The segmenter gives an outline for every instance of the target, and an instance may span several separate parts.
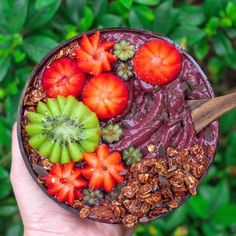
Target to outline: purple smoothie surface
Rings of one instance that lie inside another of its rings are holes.
[[[123,137],[119,142],[110,145],[111,149],[121,151],[125,150],[128,146],[134,146],[140,148],[145,158],[152,158],[162,154],[165,149],[170,146],[174,147],[178,149],[188,148],[194,144],[198,144],[206,148],[210,145],[215,149],[217,144],[218,136],[218,121],[214,122],[196,135],[192,122],[191,116],[186,102],[187,100],[202,99],[214,97],[214,93],[205,75],[193,59],[183,50],[177,46],[183,58],[182,69],[180,75],[173,81],[167,85],[160,87],[150,85],[141,80],[136,77],[127,83],[129,90],[129,100],[127,108],[123,113],[108,121],[108,123],[118,123],[124,127],[124,133]],[[157,35],[145,33],[125,32],[115,30],[112,32],[103,32],[102,37],[107,40],[128,40],[138,48],[146,42],[155,39],[162,39],[171,42],[167,38]],[[155,152],[149,153],[147,147],[151,144],[155,145]],[[212,162],[213,155],[208,159]]]

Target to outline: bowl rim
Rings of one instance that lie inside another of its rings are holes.
[[[64,203],[57,201],[55,197],[49,195],[43,185],[38,182],[35,174],[31,166],[23,145],[21,128],[21,124],[23,111],[23,106],[24,100],[27,90],[27,89],[34,78],[41,70],[45,65],[46,62],[57,52],[64,47],[68,45],[76,40],[80,39],[84,34],[89,35],[94,33],[97,31],[104,33],[114,32],[117,31],[125,33],[131,33],[142,34],[155,37],[154,38],[160,37],[168,41],[173,44],[181,50],[185,55],[196,67],[201,74],[207,87],[210,91],[210,93],[214,95],[213,89],[205,74],[201,68],[192,56],[191,56],[183,49],[176,43],[169,38],[151,31],[142,29],[128,28],[115,27],[113,28],[97,29],[93,29],[89,31],[81,33],[68,40],[59,43],[56,47],[49,51],[33,69],[29,75],[27,81],[21,94],[18,106],[17,117],[17,136],[19,148],[23,159],[26,166],[30,174],[42,191],[51,199],[66,210],[75,215],[80,217],[80,211]],[[209,164],[204,174],[201,178],[199,182],[199,186],[207,173],[209,168],[212,164],[214,160],[219,141],[219,123],[217,119],[215,128],[217,132],[216,147],[215,152],[211,155],[213,155],[213,159]],[[116,224],[123,224],[118,222],[108,222],[100,218],[87,217],[87,219],[103,223]],[[192,195],[188,194],[180,201],[179,207]],[[148,222],[159,218],[172,212],[172,210],[168,212],[163,214],[162,214],[157,217],[152,219]]]

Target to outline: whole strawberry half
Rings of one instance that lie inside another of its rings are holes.
[[[85,188],[87,185],[87,181],[81,177],[81,170],[77,168],[74,167],[74,164],[75,163],[71,162],[66,164],[62,164],[56,163],[52,168],[48,174],[45,179],[46,180],[47,190],[49,194],[55,196],[59,202],[66,202],[70,205],[73,205],[74,200],[82,198],[82,194],[78,191],[81,189]]]
[[[64,57],[66,58],[61,58],[55,61],[50,65],[46,68],[42,76],[42,86],[45,91],[47,96],[52,98],[56,98],[59,95],[66,97],[70,95],[75,96],[75,97],[79,95],[84,85],[85,81],[85,73],[81,72],[82,71],[78,68],[76,60],[68,58]]]
[[[142,45],[135,55],[134,60],[134,70],[140,79],[146,82],[151,84],[160,86],[169,83],[175,79],[181,71],[182,65],[182,59],[181,55],[174,45],[173,45],[163,40],[156,40],[150,41]]]
[[[126,108],[128,101],[128,90],[125,82],[118,77],[113,74],[109,73],[104,73],[100,75],[92,78],[85,86],[82,93],[82,99],[85,105],[87,105],[90,109],[96,113],[99,118],[104,119],[108,119],[114,117],[122,112]]]
[[[111,64],[111,63],[116,61],[117,59],[113,54],[108,51],[114,46],[114,42],[112,41],[107,41],[101,42],[100,37],[100,32],[98,31],[89,38],[85,34],[83,37],[80,44],[80,48],[76,49],[75,51],[77,58],[78,63],[78,67],[83,71],[87,73],[95,76],[100,74],[105,71],[109,71],[112,69]]]
[[[89,187],[92,189],[103,189],[107,192],[109,192],[115,187],[116,183],[122,183],[124,179],[121,175],[121,171],[125,170],[124,166],[121,164],[122,160],[121,155],[117,152],[110,152],[107,145],[103,144],[98,147],[98,148],[95,153],[84,153],[84,160],[87,164],[87,166],[80,171],[82,171],[82,175],[89,180]]]

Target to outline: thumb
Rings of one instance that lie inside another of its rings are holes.
[[[34,181],[30,175],[27,169],[20,151],[18,142],[17,137],[17,127],[16,122],[13,127],[12,136],[12,159],[10,176],[13,189],[19,208],[23,219],[30,216],[33,212],[35,208],[51,203],[44,193],[40,189]]]

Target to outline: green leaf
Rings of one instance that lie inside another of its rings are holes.
[[[109,5],[109,12],[111,12],[113,14],[119,15],[123,18],[127,18],[125,17],[128,16],[128,12],[127,10],[120,2],[116,1],[112,1]]]
[[[8,228],[5,236],[22,236],[23,234],[24,229],[23,226],[22,221],[17,221],[19,222],[14,223]]]
[[[236,3],[230,2],[228,2],[228,3],[225,10],[227,16],[234,22],[236,22],[236,13],[235,15],[236,9]]]
[[[226,65],[230,68],[234,69],[235,71],[236,69],[236,62],[235,64],[236,60],[236,50],[235,50],[231,53],[226,55],[225,58]]]
[[[212,16],[218,15],[220,11],[223,11],[224,10],[228,0],[205,0],[203,5],[204,9],[204,12],[207,18],[211,17]]]
[[[84,14],[86,3],[87,5],[87,0],[67,0],[66,3],[66,12],[69,18],[77,25],[78,25],[80,17]]]
[[[142,5],[140,5],[131,9],[131,10],[129,13],[128,22],[129,20],[129,25],[134,28],[142,28],[151,29],[152,27],[152,25],[151,25],[154,19],[154,15],[152,10],[146,6]]]
[[[99,16],[103,16],[101,15],[106,14],[107,2],[107,0],[97,0],[93,2],[92,7],[94,13],[94,17],[97,17],[99,20]]]
[[[50,21],[57,11],[60,5],[61,1],[62,0],[55,0],[54,2],[50,4],[45,7],[43,7],[38,10],[36,9],[35,5],[31,6],[29,10],[28,18],[26,26],[27,31],[28,30],[32,30],[37,28],[45,24],[49,21]]]
[[[10,130],[12,126],[16,119],[16,117],[18,105],[19,96],[7,96],[6,100],[5,98],[5,104],[4,102],[5,107],[4,107],[6,114],[6,122],[10,128]]]
[[[236,225],[236,213],[235,215],[236,209],[236,204],[231,204],[220,207],[212,216],[212,219],[219,224],[226,226],[228,226],[232,224]]]
[[[189,232],[189,236],[203,236],[201,235],[200,234],[200,232],[199,234],[194,224],[192,227],[191,223],[189,229],[188,227]],[[175,236],[177,236],[176,234]]]
[[[199,193],[202,198],[208,202],[209,208],[207,214],[210,215],[216,211],[219,207],[228,203],[229,201],[230,196],[228,183],[226,181],[222,181],[214,187],[205,185],[206,186],[201,186]]]
[[[48,37],[40,35],[35,35],[37,36],[32,36],[30,37],[25,39],[23,47],[27,54],[34,62],[38,62],[52,49],[57,45],[57,42],[54,40]]]
[[[11,134],[10,133],[6,121],[2,119],[0,119],[0,137],[4,137],[0,139],[0,145],[3,144],[7,146],[8,147],[10,147]]]
[[[213,165],[209,168],[208,172],[203,181],[204,184],[210,182],[208,181],[212,181],[210,180],[213,179],[216,175],[218,171],[215,165]]]
[[[18,208],[17,205],[3,205],[5,206],[0,206],[0,216],[4,217],[8,217],[13,215],[17,213],[18,212]]]
[[[119,1],[125,8],[130,9],[132,5],[133,1],[134,0],[119,0]]]
[[[9,57],[5,58],[0,58],[0,82],[3,80],[7,73],[10,67],[10,63],[11,61]]]
[[[231,112],[227,113],[222,116],[221,115],[220,122],[220,130],[222,135],[226,135],[226,134],[230,133],[231,129],[232,131],[235,126],[236,126],[235,122],[236,118],[236,110],[232,110]]]
[[[209,61],[207,66],[210,73],[209,79],[215,84],[217,84],[219,81],[220,75],[223,70],[225,66],[225,62],[220,58],[214,57],[212,57]]]
[[[209,51],[209,47],[208,43],[206,39],[203,39],[200,41],[195,45],[194,46],[194,53],[198,60],[202,61],[205,58]]]
[[[106,14],[104,15],[100,17],[99,17],[98,21],[98,25],[103,27],[105,28],[116,27],[120,26],[122,19],[118,16],[111,14]]]
[[[9,176],[8,172],[4,169],[5,168],[0,167],[0,180],[8,178]]]
[[[181,41],[182,39],[186,39],[187,41],[187,45],[192,45],[201,40],[205,35],[205,33],[200,29],[194,26],[186,25],[181,25],[171,34],[171,38],[173,38],[175,40]]]
[[[189,213],[194,215],[200,218],[201,219],[207,219],[209,210],[210,210],[210,206],[207,200],[198,195],[195,196],[190,198],[191,199],[187,202],[189,207]]]
[[[218,33],[214,38],[213,43],[213,47],[217,55],[222,56],[232,53],[233,53],[233,48],[230,40],[222,33]]]
[[[228,139],[228,143],[225,154],[225,158],[227,163],[227,166],[236,166],[236,147],[235,149],[236,145],[236,132],[232,132],[229,136]],[[235,125],[236,115],[236,110],[232,111],[232,116],[231,118],[234,117],[233,124],[234,125]],[[227,113],[230,114],[231,114],[231,113]]]
[[[15,77],[19,79],[20,83],[20,89],[22,89],[26,82],[30,73],[32,72],[32,67],[30,66],[25,65],[27,66],[17,68],[17,70],[15,72]]]
[[[221,18],[220,20],[220,24],[222,28],[230,28],[232,26],[233,22],[232,23],[231,19],[224,17],[226,18]]]
[[[154,6],[158,4],[159,4],[160,0],[133,0],[134,2],[149,6]]]
[[[160,34],[167,35],[169,34],[176,24],[177,22],[176,23],[177,10],[173,8],[172,4],[168,1],[163,3],[157,7],[154,13],[155,15],[153,26],[153,30],[158,33]]]
[[[25,53],[19,50],[15,50],[13,53],[13,55],[15,62],[18,62],[16,63],[23,61],[25,59],[26,55]]]
[[[200,6],[185,5],[179,9],[182,12],[179,15],[178,19],[180,24],[185,25],[187,20],[188,24],[188,25],[192,25],[197,26],[201,25],[205,20],[204,12],[203,11],[203,7],[199,5]]]
[[[87,6],[86,6],[84,10],[84,12],[83,16],[79,22],[79,29],[82,31],[86,31],[92,26],[94,18],[93,17],[93,13],[91,9]]]
[[[23,26],[26,20],[27,13],[28,7],[28,0],[10,0],[12,1],[6,0],[1,0],[0,9],[0,17],[2,20],[0,18],[0,23],[1,21],[2,23],[8,31],[8,32],[15,33],[21,32]]]
[[[217,225],[211,222],[210,223],[208,222],[201,225],[201,226],[203,233],[204,231],[204,236],[226,236],[223,232],[224,228],[223,227],[220,231],[219,227],[217,227]]]
[[[184,204],[179,208],[172,212],[169,216],[165,218],[165,223],[164,225],[167,230],[171,230],[180,225],[184,223],[185,223],[187,215],[187,205]]]
[[[212,203],[211,210],[211,212],[215,212],[219,207],[225,204],[229,203],[230,197],[229,187],[229,183],[225,181],[222,180],[216,187],[215,190],[215,195],[214,193],[215,199]]]
[[[65,31],[66,29],[65,39],[69,39],[77,35],[78,34],[77,29],[77,27],[75,25],[67,24],[65,25],[64,26]]]
[[[9,195],[12,189],[11,186],[8,172],[4,169],[1,166],[0,168],[0,191],[1,189],[0,194],[0,199],[2,199]]]
[[[1,206],[6,205],[17,205],[17,204],[16,200],[14,196],[11,196],[11,197],[3,199],[4,200],[1,200],[0,204]]]
[[[38,11],[40,9],[46,7],[51,4],[57,1],[58,0],[36,0],[35,7]]]
[[[216,17],[211,17],[207,23],[205,28],[204,31],[205,31],[207,35],[211,36],[217,34],[217,31],[220,24],[220,19]]]

